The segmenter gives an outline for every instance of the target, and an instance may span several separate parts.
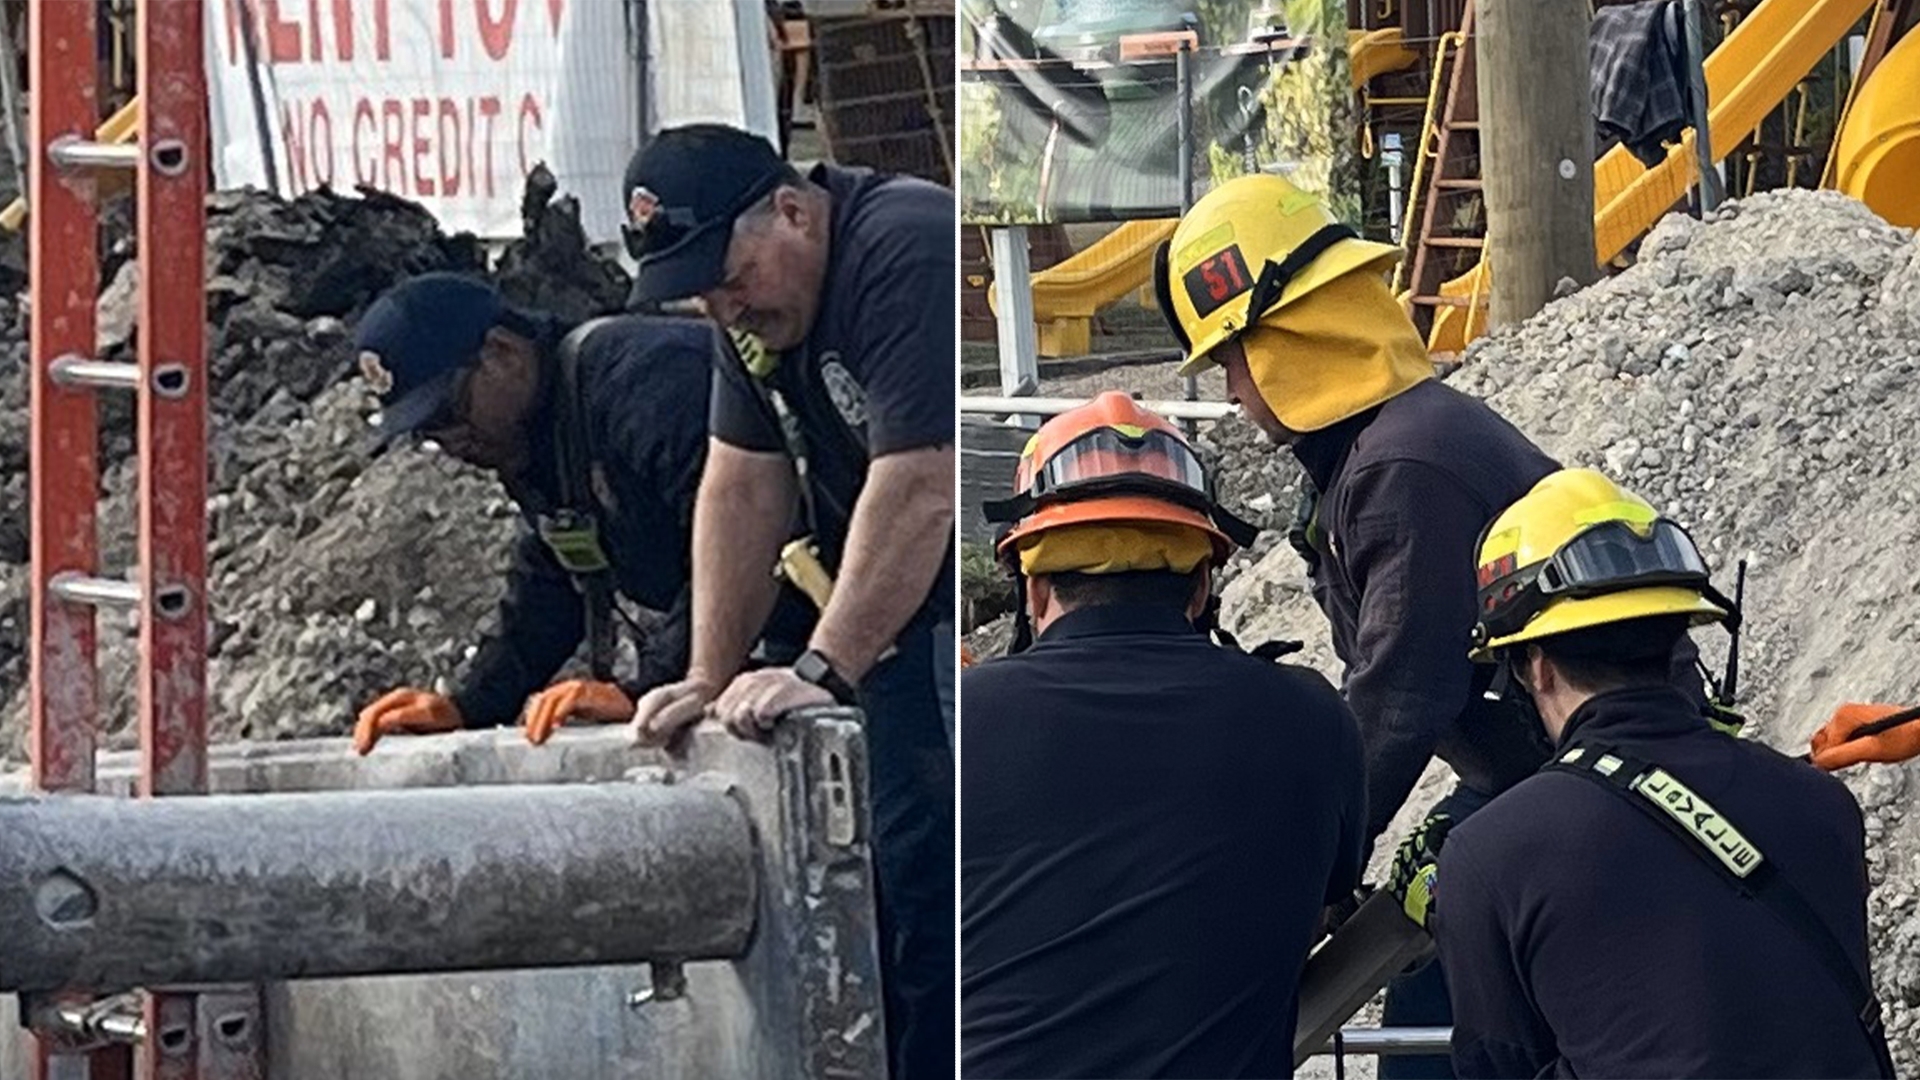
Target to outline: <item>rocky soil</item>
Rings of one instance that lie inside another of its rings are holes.
[[[1751,734],[1793,754],[1842,701],[1920,702],[1920,560],[1920,444],[1911,427],[1920,416],[1920,243],[1850,199],[1828,192],[1781,191],[1726,205],[1703,222],[1671,216],[1646,238],[1634,268],[1551,304],[1534,318],[1475,343],[1450,382],[1485,399],[1564,463],[1602,468],[1690,527],[1724,588],[1731,588],[1735,561],[1749,560],[1741,692]],[[1920,764],[1858,767],[1844,775],[1866,810],[1873,889],[1869,915],[1876,976],[1901,1074],[1920,1072],[1920,823],[1906,811],[1920,777]],[[1244,638],[1305,638],[1306,660],[1337,678],[1323,619],[1306,593],[1299,558],[1276,536],[1228,571],[1224,620]],[[1208,432],[1227,498],[1283,528],[1297,493],[1298,468],[1243,422],[1228,421]],[[1404,829],[1450,781],[1436,765],[1401,817]],[[1716,665],[1724,654],[1725,634],[1707,629],[1695,635]],[[990,653],[997,627],[976,635],[975,651]]]
[[[444,685],[459,674],[492,614],[515,529],[515,509],[495,481],[440,455],[407,448],[371,453],[372,394],[353,374],[349,327],[377,293],[401,279],[437,269],[487,274],[515,301],[580,319],[620,308],[628,282],[617,265],[589,256],[573,200],[556,196],[540,169],[528,183],[526,234],[492,264],[471,235],[447,236],[419,206],[379,193],[314,193],[289,202],[255,192],[220,193],[209,197],[208,302],[211,378],[211,723],[215,738],[283,738],[344,732],[358,706],[392,685]],[[24,254],[16,237],[0,250],[0,753],[24,755],[28,431]],[[131,398],[103,393],[100,422],[102,462],[101,565],[107,574],[131,569],[135,560],[135,470]],[[133,359],[135,270],[123,212],[109,217],[99,335],[104,358]],[[100,661],[107,741],[131,745],[136,623],[121,615],[102,615]]]

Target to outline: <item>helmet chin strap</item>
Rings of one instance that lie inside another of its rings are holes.
[[[1027,577],[1016,569],[1013,573],[1013,581],[1015,590],[1014,635],[1006,655],[1013,655],[1027,650],[1034,642],[1033,627],[1027,604]]]

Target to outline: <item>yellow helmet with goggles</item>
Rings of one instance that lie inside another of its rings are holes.
[[[1548,475],[1489,524],[1477,545],[1478,614],[1471,655],[1477,661],[1492,662],[1503,648],[1611,623],[1657,616],[1686,615],[1694,626],[1736,618],[1736,605],[1714,589],[1698,549],[1681,525],[1659,515],[1650,504],[1593,469],[1564,469]]]

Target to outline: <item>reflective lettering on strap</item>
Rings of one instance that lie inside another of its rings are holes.
[[[1648,799],[1679,823],[1736,876],[1744,878],[1764,862],[1761,853],[1729,822],[1708,803],[1663,769],[1654,766],[1632,783],[1631,790]]]

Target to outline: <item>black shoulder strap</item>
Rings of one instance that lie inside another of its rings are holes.
[[[1740,894],[1756,900],[1814,952],[1832,980],[1850,1003],[1884,1078],[1896,1076],[1885,1036],[1881,1006],[1870,983],[1864,982],[1841,943],[1777,865],[1707,801],[1666,770],[1599,745],[1573,745],[1542,769],[1583,777],[1616,794],[1667,831]]]
[[[580,351],[585,341],[613,317],[589,320],[571,331],[556,348],[555,429],[561,506],[555,513],[543,516],[538,524],[542,537],[583,596],[589,668],[595,681],[612,681],[614,646],[613,601],[614,583],[610,564],[599,539],[598,520],[601,508],[593,487],[593,472],[598,464],[585,390],[579,377]]]
[[[821,535],[810,473],[808,445],[798,417],[783,393],[772,381],[781,357],[770,352],[758,338],[746,333],[728,329],[720,335],[732,355],[731,359],[742,367],[749,382],[773,416],[787,454],[794,467],[802,509],[809,533],[817,544]]]

